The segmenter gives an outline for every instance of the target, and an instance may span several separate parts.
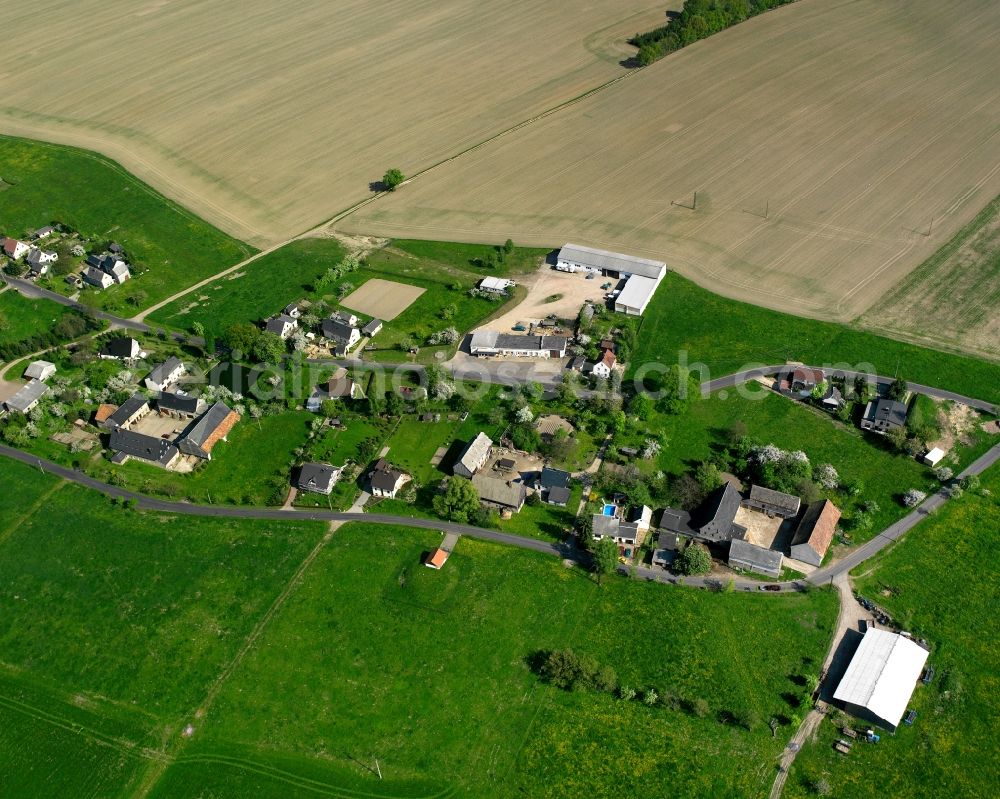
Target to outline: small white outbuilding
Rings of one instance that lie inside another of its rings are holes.
[[[24,378],[44,381],[56,374],[56,367],[53,363],[42,360],[36,360],[29,364],[24,373]]]
[[[923,457],[923,462],[930,467],[935,467],[944,457],[946,453],[943,449],[936,447],[926,453]]]

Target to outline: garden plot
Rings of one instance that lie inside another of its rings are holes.
[[[369,280],[342,301],[343,307],[386,321],[392,321],[415,302],[426,289],[420,287],[376,278]]]

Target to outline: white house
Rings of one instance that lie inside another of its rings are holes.
[[[333,317],[323,320],[321,327],[323,336],[343,349],[348,350],[360,341],[361,333],[357,327],[347,322],[344,317]],[[354,318],[356,324],[356,317],[347,317]]]
[[[610,350],[605,350],[602,359],[596,362],[593,366],[591,371],[594,376],[606,379],[610,377],[612,370],[616,363],[616,358],[615,353]]]
[[[185,366],[179,358],[172,356],[163,363],[155,367],[145,379],[144,384],[148,390],[160,392],[175,384],[186,372]]]
[[[374,466],[370,476],[370,485],[372,496],[382,498],[395,498],[400,488],[409,480],[409,476],[400,470],[395,468],[381,457]]]
[[[290,337],[298,327],[298,321],[289,315],[283,314],[268,319],[265,325],[265,331],[277,334],[280,338],[284,340]]]
[[[133,338],[116,338],[110,340],[99,352],[100,359],[110,359],[126,361],[133,361],[137,359],[146,357],[146,353],[141,348],[139,341]]]
[[[115,284],[111,275],[98,268],[92,266],[87,268],[82,279],[88,284],[101,289],[106,289]]]
[[[481,431],[466,447],[453,467],[453,474],[471,479],[478,470],[486,463],[492,451],[493,441]]]
[[[3,250],[6,255],[13,260],[18,260],[29,252],[31,245],[16,239],[10,238],[6,238],[3,243]]]
[[[38,248],[32,248],[25,259],[32,273],[36,275],[45,275],[49,270],[50,265],[58,260],[58,254],[54,252],[43,251]]]

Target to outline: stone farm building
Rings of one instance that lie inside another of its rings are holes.
[[[472,334],[470,342],[470,354],[480,357],[511,357],[544,359],[565,357],[569,339],[563,336],[528,334],[524,335],[501,333],[497,331],[478,331]]]
[[[842,512],[830,500],[820,500],[809,505],[795,532],[790,550],[790,556],[794,559],[819,567],[832,541]]]
[[[756,545],[741,539],[733,539],[730,544],[728,563],[730,567],[775,578],[779,577],[782,568],[783,556],[781,552]]]
[[[566,244],[560,251],[557,257],[556,269],[569,272],[586,271],[614,278],[626,278],[626,283],[615,299],[615,310],[630,315],[641,316],[667,271],[666,263],[574,244]]]
[[[470,479],[474,476],[477,471],[484,466],[492,451],[493,441],[481,431],[465,448],[453,467],[453,474]]]

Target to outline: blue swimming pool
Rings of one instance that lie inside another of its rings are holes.
[[[616,506],[612,504],[605,504],[603,508],[603,515],[608,516],[614,516],[616,511]]]

